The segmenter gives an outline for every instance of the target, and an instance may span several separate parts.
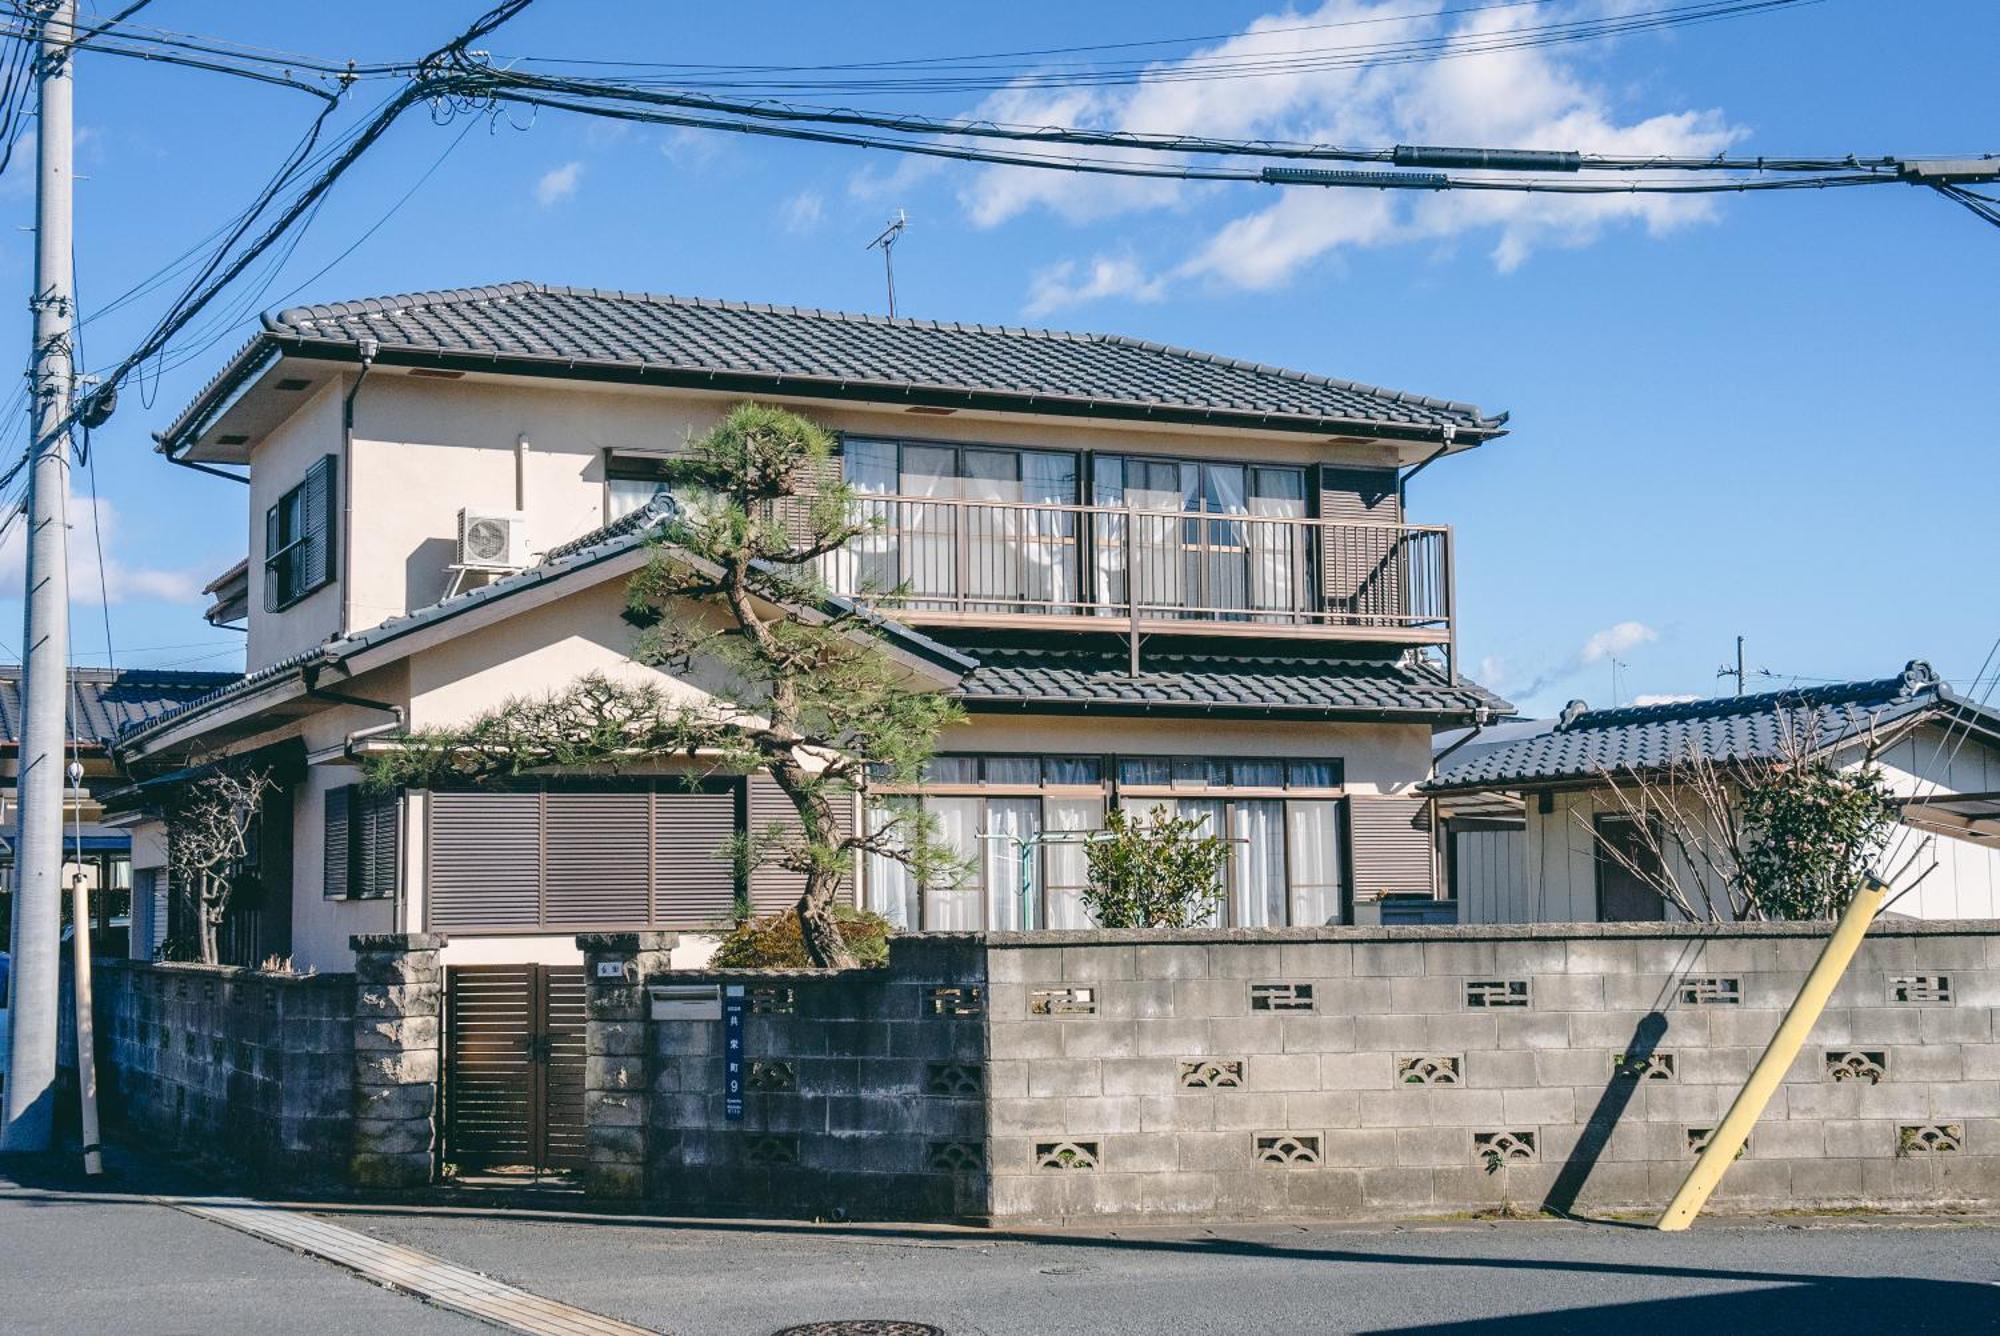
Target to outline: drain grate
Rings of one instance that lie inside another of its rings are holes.
[[[788,1327],[776,1332],[772,1336],[947,1336],[943,1329],[923,1323],[883,1319],[845,1319],[814,1322]]]

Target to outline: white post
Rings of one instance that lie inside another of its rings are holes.
[[[76,12],[75,0],[56,0],[43,24],[36,70],[39,88],[36,270],[30,304],[34,317],[30,404],[32,461],[29,487],[23,685],[25,725],[20,749],[10,1051],[0,1149],[14,1152],[47,1150],[52,1137],[59,979],[61,882],[68,655],[68,584],[65,547],[68,476],[68,429],[73,377],[71,51]]]
[[[72,958],[73,966],[76,1055],[80,1109],[80,1131],[86,1175],[95,1176],[102,1173],[101,1148],[98,1121],[94,1044],[90,922],[90,896],[87,877],[80,860],[73,878],[72,915],[74,928]]]

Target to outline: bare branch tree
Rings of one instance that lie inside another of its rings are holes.
[[[247,872],[251,833],[276,782],[270,768],[225,763],[187,782],[165,807],[169,869],[194,918],[200,961],[211,965],[219,962],[218,933],[238,884]]]

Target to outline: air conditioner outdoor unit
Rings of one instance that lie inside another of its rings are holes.
[[[483,510],[468,508],[459,511],[457,565],[465,570],[506,571],[522,569],[528,565],[525,518],[520,512]]]

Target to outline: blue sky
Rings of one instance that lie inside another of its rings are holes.
[[[1457,526],[1464,659],[1530,709],[1611,700],[1614,657],[1620,697],[1710,692],[1738,633],[1779,682],[1887,674],[1922,654],[1949,679],[1970,679],[2000,628],[1992,401],[2000,370],[1992,319],[2000,233],[1929,193],[1900,187],[1729,198],[1698,207],[1532,200],[1496,214],[1487,202],[1297,194],[1241,184],[1142,190],[896,160],[879,153],[625,127],[556,115],[442,128],[420,113],[399,126],[342,184],[282,270],[136,387],[96,444],[113,642],[120,664],[234,668],[239,637],[205,627],[192,591],[243,553],[247,523],[239,488],[163,464],[150,440],[271,306],[519,278],[863,310],[882,309],[880,258],[861,249],[896,207],[913,220],[896,258],[904,314],[1115,331],[1511,410],[1514,435],[1426,472],[1412,487],[1412,517]],[[1767,15],[1533,53],[1319,78],[1166,85],[1143,92],[846,97],[933,112],[1362,141],[1514,143],[1592,151],[1954,153],[2000,150],[2000,91],[1988,67],[2000,10],[1980,0],[1899,5],[1829,0]],[[707,6],[547,0],[488,41],[496,55],[772,64],[889,59],[1241,32],[1437,10],[1443,0],[1334,0],[1325,10],[1250,4]],[[78,272],[85,313],[155,273],[248,201],[314,112],[307,97],[189,70],[86,56],[78,80]],[[142,17],[162,27],[364,62],[418,54],[479,12],[479,3],[288,5],[157,0]],[[0,180],[0,280],[25,296],[31,261],[31,147]],[[166,288],[88,324],[86,362],[112,362],[166,303]],[[83,662],[105,657],[95,570],[80,550],[75,642]],[[0,552],[0,654],[18,649],[18,553]],[[26,312],[0,330],[0,357],[25,359]],[[1382,27],[1259,36],[1319,46]],[[1520,23],[1529,6],[1435,22]],[[1171,62],[1220,42],[1140,51]],[[389,91],[363,84],[350,118]]]

